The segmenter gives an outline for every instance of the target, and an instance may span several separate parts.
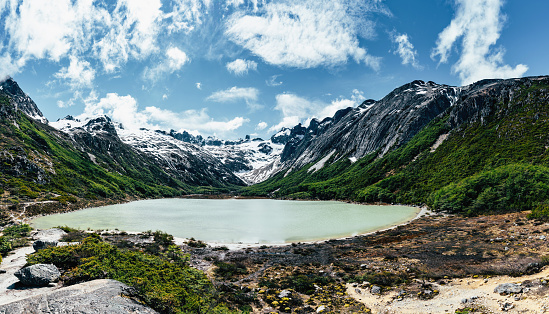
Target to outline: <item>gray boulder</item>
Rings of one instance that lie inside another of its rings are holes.
[[[502,295],[510,294],[521,293],[522,291],[522,287],[519,285],[512,283],[505,283],[498,285],[494,290],[495,293],[504,294]]]
[[[33,243],[33,248],[36,252],[37,251],[50,247],[54,247],[57,246],[58,241],[52,241],[38,240]]]
[[[14,274],[20,281],[23,285],[30,286],[46,286],[55,281],[59,278],[61,274],[56,266],[52,264],[36,264],[23,268],[19,270]]]
[[[123,295],[128,286],[113,280],[101,279],[65,287],[42,294],[5,304],[0,304],[0,314],[16,313],[37,314],[49,313],[64,314],[95,314],[99,313],[120,314],[136,313],[143,314],[154,314],[158,312]]]
[[[373,285],[370,292],[373,294],[380,294],[381,292],[381,287],[377,286],[378,285]]]

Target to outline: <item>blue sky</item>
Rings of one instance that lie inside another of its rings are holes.
[[[69,114],[83,118],[99,114],[108,114],[128,128],[142,127],[182,130],[234,140],[249,134],[266,138],[282,127],[308,122],[310,118],[331,116],[336,110],[360,104],[366,98],[380,99],[396,87],[416,79],[429,80],[448,85],[465,85],[484,78],[504,78],[549,74],[549,41],[547,37],[549,5],[548,1],[458,0],[411,1],[407,0],[168,0],[125,0],[109,1],[75,0],[38,1],[0,0],[0,77],[12,76],[35,101],[48,119],[54,121]]]

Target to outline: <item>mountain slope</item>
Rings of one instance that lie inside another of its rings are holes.
[[[548,199],[548,194],[539,192],[549,181],[545,175],[548,171],[549,158],[549,77],[534,77],[529,78],[506,80],[486,80],[461,88],[451,88],[456,94],[445,93],[453,98],[454,102],[436,116],[407,142],[390,146],[378,145],[375,151],[362,148],[366,155],[354,163],[352,158],[344,158],[335,156],[353,156],[358,150],[342,150],[322,156],[291,172],[283,171],[267,181],[247,189],[245,193],[257,195],[273,195],[281,197],[315,198],[328,199],[335,198],[371,202],[427,203],[433,207],[473,213],[480,210],[507,210],[531,208]],[[324,158],[324,167],[312,167]],[[463,186],[478,189],[474,192],[463,190]],[[406,86],[395,91],[407,93]],[[530,180],[519,173],[530,173]],[[413,101],[408,104],[408,108],[417,106]],[[294,163],[299,164],[300,157],[294,157]],[[496,177],[500,180],[487,180],[486,177]],[[308,146],[322,145],[314,142]],[[382,143],[392,143],[387,139]],[[522,185],[524,190],[517,189]],[[525,206],[520,207],[517,201]]]
[[[225,190],[233,185],[231,181],[213,176],[202,176],[203,181],[189,180],[184,176],[165,169],[164,165],[145,153],[137,151],[120,140],[111,121],[104,117],[90,121],[77,132],[69,134],[59,131],[41,122],[45,120],[32,100],[22,92],[13,80],[9,79],[0,83],[0,180],[3,203],[14,204],[29,201],[46,201],[75,202],[79,200],[106,199],[124,199],[130,197],[148,197],[173,196],[188,193],[206,192],[215,189]],[[236,178],[233,182],[237,184],[243,184]],[[29,114],[40,114],[40,116],[29,116]],[[203,189],[200,185],[208,186]]]

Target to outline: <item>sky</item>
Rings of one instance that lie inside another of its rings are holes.
[[[51,122],[70,115],[83,119],[106,113],[127,128],[171,129],[227,139],[242,138],[246,135],[267,138],[282,128],[331,116],[339,109],[358,105],[366,99],[380,99],[395,88],[417,79],[455,86],[466,85],[485,78],[508,78],[549,74],[548,0],[427,0],[421,1],[399,0],[62,0],[50,1],[27,0],[0,0],[0,80],[11,75]]]

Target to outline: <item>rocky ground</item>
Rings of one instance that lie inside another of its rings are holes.
[[[527,213],[507,214],[467,218],[456,216],[436,215],[426,216],[390,230],[350,238],[311,243],[298,243],[282,246],[255,246],[236,249],[220,246],[211,246],[196,240],[188,240],[178,243],[182,249],[189,254],[189,264],[205,271],[218,289],[219,298],[237,307],[251,306],[256,313],[308,313],[312,312],[337,313],[499,313],[542,313],[549,310],[548,292],[549,288],[549,249],[547,240],[549,224],[526,219]],[[103,232],[101,237],[121,248],[150,249],[153,241],[151,235]],[[1,268],[13,273],[17,268],[9,261],[18,259],[21,263],[26,247],[6,258]],[[1,277],[0,300],[4,300],[9,282]],[[499,284],[513,284],[502,294],[494,292]]]
[[[183,245],[183,249],[191,254],[191,263],[207,272],[215,283],[230,291],[249,292],[258,296],[254,305],[258,312],[305,312],[318,311],[342,313],[364,312],[387,313],[466,313],[475,311],[479,313],[498,313],[504,310],[519,313],[539,313],[549,309],[547,300],[549,269],[545,266],[549,261],[549,249],[547,242],[549,224],[528,220],[525,213],[508,214],[468,218],[455,216],[436,215],[424,217],[394,229],[363,236],[317,243],[301,243],[277,247],[253,247],[241,250],[226,250],[222,247],[214,248]],[[513,293],[504,296],[493,292],[500,283],[519,283],[521,293]],[[280,294],[285,291],[291,292],[286,299]]]

